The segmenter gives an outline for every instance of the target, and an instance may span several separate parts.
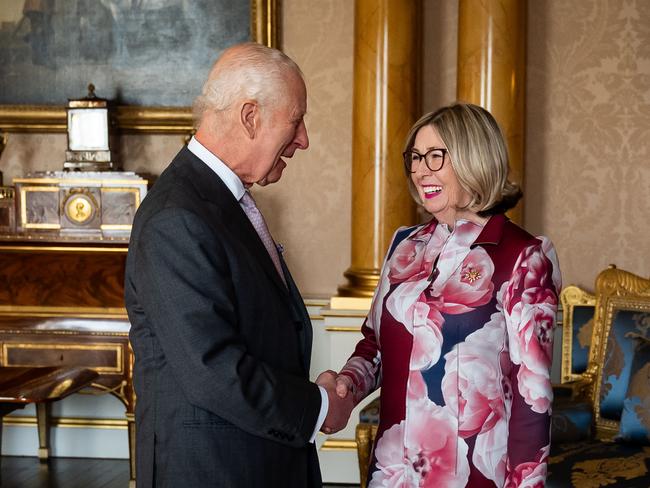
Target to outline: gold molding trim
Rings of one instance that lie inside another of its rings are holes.
[[[125,308],[109,307],[68,307],[46,306],[8,305],[0,305],[0,316],[22,316],[55,317],[99,318],[124,319],[129,319]]]
[[[360,333],[361,331],[361,327],[351,327],[333,326],[329,326],[324,329],[329,332],[353,332]]]
[[[20,197],[22,202],[20,215],[21,221],[20,223],[23,228],[30,229],[42,229],[57,230],[61,228],[60,223],[31,223],[27,221],[27,193],[59,193],[59,187],[33,186],[26,186],[20,188]]]
[[[43,251],[54,252],[69,252],[73,253],[86,252],[91,253],[98,252],[121,253],[126,254],[129,248],[125,246],[123,240],[115,243],[118,244],[122,244],[124,247],[95,247],[69,246],[71,247],[63,246],[34,246],[16,245],[2,246],[0,249],[1,252]]]
[[[596,297],[592,294],[574,285],[569,285],[562,290],[560,294],[560,298],[562,309],[562,352],[561,375],[561,383],[583,379],[583,374],[574,374],[572,371],[572,355],[573,333],[573,311],[575,306],[591,306],[595,308],[596,301]]]
[[[112,186],[108,187],[102,187],[101,190],[102,193],[132,193],[134,198],[134,204],[136,209],[139,208],[141,202],[140,197],[140,188],[126,187],[117,187]],[[148,185],[148,180],[144,180],[143,183]],[[131,227],[129,224],[129,228]]]
[[[149,183],[147,179],[138,180],[118,179],[82,179],[84,180],[65,178],[14,178],[13,183],[44,184],[52,184],[75,185],[79,187],[80,183],[87,184],[103,185],[126,184],[132,184],[145,185]],[[124,188],[111,186],[101,187],[101,191],[127,191],[138,192],[138,188]],[[49,190],[41,190],[44,188],[50,188],[38,186],[39,187],[24,187],[30,190],[49,191],[59,191],[59,187]]]
[[[348,310],[337,310],[329,308],[321,310],[321,314],[325,317],[349,318],[360,319],[364,319],[368,314],[369,310],[360,310],[356,311],[347,309]]]
[[[131,224],[103,224],[99,226],[101,230],[131,230],[132,226]]]
[[[279,7],[280,9],[280,0],[251,0],[251,32],[254,41],[269,47],[280,48],[279,41],[279,27],[278,20],[280,17]]]
[[[8,363],[8,354],[10,349],[53,350],[82,350],[115,352],[116,355],[115,366],[103,366],[83,365],[99,373],[124,374],[123,355],[122,345],[114,343],[95,343],[91,345],[71,344],[30,343],[16,342],[4,342],[2,345],[2,365],[16,367],[41,367],[52,366],[52,364],[32,364]]]
[[[357,451],[357,442],[353,439],[327,439],[323,444],[319,450],[326,451],[351,451],[349,450]]]
[[[119,106],[116,111],[115,123],[122,132],[131,133],[155,133],[174,134],[178,133],[187,134],[194,129],[191,107],[163,107]],[[67,124],[66,108],[62,106],[30,105],[0,105],[0,130],[8,132],[66,132]],[[279,16],[280,0],[250,0],[251,12],[251,36],[253,40],[271,47],[278,47],[280,29],[278,23]]]
[[[104,419],[77,417],[52,417],[49,424],[54,427],[71,428],[85,428],[108,429],[112,429],[127,430],[128,419],[118,419],[110,418]],[[35,416],[5,416],[3,419],[3,426],[37,427],[37,420]]]
[[[110,332],[99,330],[62,330],[40,329],[30,329],[28,334],[33,335],[58,336],[73,336],[77,335],[90,336],[94,336],[104,338],[116,337],[117,338],[128,338],[128,332],[116,332],[112,331]],[[25,329],[14,329],[9,328],[0,330],[2,333],[11,334],[25,334]]]

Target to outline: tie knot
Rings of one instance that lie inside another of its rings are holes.
[[[254,199],[248,190],[247,189],[241,199],[241,202],[244,207],[248,209],[256,208],[256,204]]]

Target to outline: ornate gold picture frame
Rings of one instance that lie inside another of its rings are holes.
[[[191,107],[147,106],[123,105],[116,108],[116,125],[121,132],[180,133],[187,133],[193,129]],[[66,112],[64,106],[48,105],[0,105],[0,130],[7,132],[66,132]],[[250,0],[250,31],[252,40],[273,47],[278,47],[279,31],[278,22],[279,16],[280,0]]]

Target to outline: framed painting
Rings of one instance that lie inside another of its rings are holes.
[[[0,15],[0,130],[19,132],[62,132],[66,130],[66,100],[85,97],[89,82],[95,85],[97,95],[116,103],[116,122],[119,129],[128,132],[189,132],[192,128],[191,105],[194,97],[198,95],[209,68],[224,48],[233,44],[250,40],[274,47],[278,45],[279,0],[4,0]]]

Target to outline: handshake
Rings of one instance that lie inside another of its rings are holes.
[[[347,376],[338,374],[330,369],[321,373],[316,380],[316,384],[322,387],[327,391],[329,403],[328,411],[325,419],[321,427],[321,431],[326,434],[331,434],[340,431],[347,425],[351,412],[355,405],[352,391],[353,387],[351,379]]]

